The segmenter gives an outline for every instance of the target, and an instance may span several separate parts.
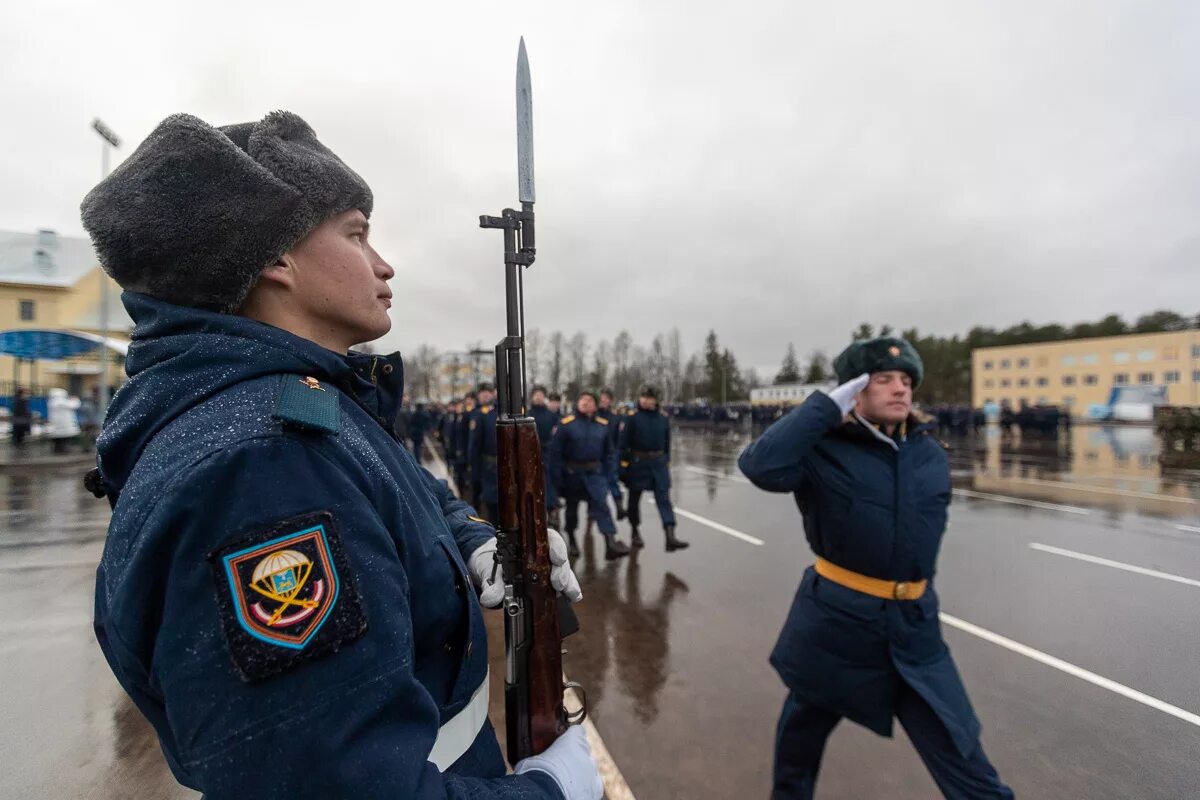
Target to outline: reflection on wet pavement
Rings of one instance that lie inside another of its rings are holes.
[[[757,549],[703,526],[688,528],[692,549],[667,555],[651,498],[642,500],[646,549],[623,561],[606,562],[598,535],[582,537],[583,554],[576,566],[586,599],[577,608],[583,631],[566,642],[568,675],[585,686],[595,723],[634,792],[643,797],[756,797],[768,794],[774,720],[784,691],[766,659],[808,554],[791,499],[769,496],[748,486],[736,468],[736,456],[749,440],[748,431],[681,431],[672,460],[673,497],[679,505],[764,537],[768,546]],[[107,503],[85,492],[75,469],[26,475],[0,475],[0,572],[5,614],[0,624],[4,770],[0,775],[0,797],[184,798],[197,796],[174,783],[150,728],[111,677],[91,630],[93,579],[109,514]],[[1148,428],[1077,427],[1057,441],[1009,440],[996,432],[947,442],[957,487],[1084,508],[1122,537],[1140,523],[1199,522],[1200,473],[1160,470],[1158,440]],[[990,524],[1008,531],[1037,522],[1040,540],[1090,551],[1100,540],[1079,538],[1058,519],[1020,517],[1027,510],[966,499],[955,517],[963,532],[948,542],[942,596],[965,605],[969,587],[987,582],[994,558],[1027,558],[984,532]],[[853,768],[858,753],[866,753],[900,775],[888,780],[889,791],[927,797],[932,788],[910,749],[843,726],[832,741],[824,796],[873,796],[877,779]],[[1025,707],[999,691],[1005,680],[990,675],[993,650],[956,639],[952,643],[995,731],[996,760],[1012,760],[1025,738],[1023,721],[1004,719],[1005,710]],[[493,660],[493,719],[503,721],[500,616],[488,614]],[[1040,570],[1086,570],[1071,564],[1013,561],[1007,574],[1041,592]],[[1032,639],[1048,626],[1045,604],[1002,618],[1025,626],[1012,634]],[[1153,674],[1166,676],[1160,692],[1191,708],[1178,665],[1166,665]],[[1154,747],[1163,760],[1190,740],[1176,736]],[[1041,680],[1060,688],[1036,669],[1015,691],[1029,694]],[[1139,584],[1137,597],[1170,608],[1149,594],[1163,589]],[[1135,730],[1140,738],[1158,734],[1156,717]],[[1186,547],[1197,535],[1180,532],[1170,547]],[[1130,542],[1129,555],[1106,553],[1137,562],[1140,540]],[[1082,728],[1063,734],[1063,741],[1088,741]],[[1106,667],[1119,677],[1128,660],[1116,658]],[[1063,631],[1087,630],[1076,619],[1062,621]],[[1045,775],[1029,777],[1034,787],[1047,786]],[[1122,539],[1107,538],[1104,546],[1125,547]],[[1041,645],[1053,650],[1068,640],[1061,638]],[[1083,654],[1105,649],[1085,641]],[[1080,571],[1080,582],[1105,577]]]

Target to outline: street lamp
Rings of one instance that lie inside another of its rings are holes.
[[[101,343],[99,355],[99,415],[102,420],[106,412],[109,399],[108,378],[108,345],[109,329],[108,306],[108,277],[102,268],[100,276],[100,311]],[[93,120],[92,127],[102,139],[102,180],[109,175],[109,162],[110,148],[120,148],[120,138],[98,118]]]

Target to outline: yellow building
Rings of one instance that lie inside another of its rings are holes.
[[[120,289],[103,273],[89,240],[84,237],[65,237],[47,229],[32,233],[0,231],[0,397],[11,397],[16,384],[31,389],[36,398],[50,388],[60,387],[81,398],[99,385],[101,341],[106,342],[109,386],[116,386],[124,380],[123,358],[132,324],[119,299]],[[101,288],[107,291],[107,339],[103,336]]]
[[[1108,404],[1114,388],[1133,386],[1164,387],[1169,405],[1200,405],[1200,329],[1174,332],[1128,335],[976,349],[972,355],[972,401],[975,408],[990,403],[1018,408],[1022,405],[1055,405],[1072,410],[1073,415],[1083,415],[1090,404]]]

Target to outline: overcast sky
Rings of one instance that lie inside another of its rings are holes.
[[[676,325],[693,351],[711,326],[744,363],[774,369],[790,339],[800,352],[840,349],[860,320],[949,334],[972,326],[1091,319],[1112,311],[1131,317],[1161,307],[1200,312],[1200,4],[1193,2],[768,2],[270,3],[136,3],[5,3],[0,20],[0,228],[81,233],[78,202],[100,177],[100,143],[89,122],[98,115],[126,141],[115,164],[171,112],[187,111],[215,125],[257,119],[276,107],[296,111],[375,191],[372,238],[397,271],[390,347],[492,345],[503,333],[501,234],[477,229],[477,217],[516,203],[513,77],[518,36],[526,36],[533,78],[540,253],[526,285],[529,325],[609,339],[624,326],[641,342]]]

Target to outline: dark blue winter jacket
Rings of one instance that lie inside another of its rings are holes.
[[[99,443],[99,464],[114,510],[96,585],[95,630],[117,679],[156,729],[168,762],[180,782],[214,798],[545,798],[561,796],[547,774],[507,777],[494,733],[487,721],[466,735],[461,756],[439,768],[432,760],[440,728],[467,706],[487,679],[487,644],[481,613],[464,560],[494,533],[413,459],[388,430],[402,396],[401,358],[337,353],[273,327],[248,319],[176,306],[129,292],[122,298],[136,326],[126,363],[131,380],[116,394]]]

